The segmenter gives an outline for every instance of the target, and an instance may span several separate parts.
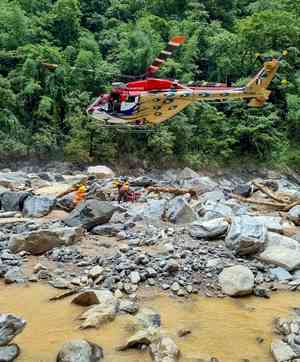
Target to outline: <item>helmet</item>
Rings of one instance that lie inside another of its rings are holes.
[[[81,184],[79,188],[79,191],[83,193],[86,192],[86,188],[85,185]]]

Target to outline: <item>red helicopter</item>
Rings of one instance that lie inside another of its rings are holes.
[[[261,107],[268,99],[271,92],[267,89],[273,78],[275,77],[282,57],[265,59],[259,55],[258,58],[262,63],[262,67],[256,75],[246,84],[240,87],[233,87],[223,83],[205,83],[199,86],[185,85],[175,80],[153,78],[155,74],[166,61],[173,54],[174,50],[185,42],[185,36],[179,35],[171,38],[166,49],[162,51],[141,77],[141,80],[135,80],[125,84],[120,82],[112,84],[112,92],[100,95],[87,109],[87,114],[100,121],[102,126],[111,127],[122,126],[146,126],[159,124],[168,120],[192,103],[196,101],[204,101],[225,102],[237,100],[245,100],[250,107]],[[55,64],[42,63],[50,69],[54,69],[59,66]],[[288,55],[286,51],[282,55]]]
[[[111,125],[130,125],[134,126],[147,125],[155,125],[163,122],[169,119],[195,101],[212,101],[225,102],[237,100],[246,100],[249,106],[254,107],[261,107],[267,100],[271,92],[267,88],[274,77],[280,64],[280,59],[271,58],[266,61],[259,57],[263,64],[262,69],[245,85],[241,87],[232,87],[222,83],[206,83],[200,86],[195,86],[185,85],[173,80],[154,78],[154,75],[171,55],[176,48],[185,42],[185,36],[175,36],[170,40],[166,49],[162,51],[154,61],[147,69],[141,80],[132,81],[126,84],[122,83],[112,83],[113,88],[110,93],[101,95],[95,102],[88,107],[87,113],[107,126]]]

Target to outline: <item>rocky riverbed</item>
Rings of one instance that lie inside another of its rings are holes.
[[[149,172],[139,171],[140,175],[136,177],[129,175],[131,188],[137,195],[137,201],[118,204],[113,186],[114,172],[107,167],[99,166],[80,171],[67,169],[63,172],[35,170],[14,171],[0,170],[0,274],[5,284],[46,283],[64,297],[72,293],[75,300],[84,295],[84,306],[91,306],[81,317],[81,328],[100,328],[109,323],[114,323],[119,313],[136,314],[139,293],[146,289],[154,294],[163,293],[184,300],[190,300],[197,295],[220,298],[227,296],[236,298],[252,295],[266,299],[273,298],[273,292],[283,290],[298,293],[300,286],[300,201],[300,178],[293,173],[283,175],[268,171],[231,175],[208,176],[189,169]],[[178,347],[171,337],[163,332],[159,324],[136,331],[142,341],[118,347],[124,349],[135,347],[148,349],[154,361],[176,361],[181,359]],[[66,345],[58,358],[58,362],[71,361],[67,354],[74,354],[73,360],[77,350],[85,349],[85,362],[105,359],[105,351],[93,344]],[[64,193],[73,185],[83,180],[89,184],[86,198],[78,206],[74,205],[74,192]],[[274,360],[284,362],[283,357],[272,348]],[[300,358],[300,354],[293,343],[293,358]]]

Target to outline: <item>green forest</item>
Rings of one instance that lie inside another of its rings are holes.
[[[44,159],[65,160],[79,162],[128,162],[135,165],[142,161],[160,165],[177,162],[192,166],[223,165],[245,161],[300,167],[300,0],[89,0],[0,0],[0,160]],[[262,66],[256,59],[257,52],[267,56],[279,56],[285,49],[289,53],[280,66],[278,77],[271,84],[272,96],[263,108],[250,108],[241,102],[219,104],[195,103],[166,123],[155,128],[153,132],[135,134],[102,128],[86,115],[86,108],[101,92],[110,90],[111,82],[120,80],[122,74],[137,75],[143,73],[172,36],[184,34],[188,39],[166,63],[156,75],[186,82],[203,80],[221,82],[231,81],[236,85],[241,85]],[[59,64],[55,70],[46,69],[43,62]]]

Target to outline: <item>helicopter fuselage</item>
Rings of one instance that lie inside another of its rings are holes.
[[[207,83],[199,85],[183,85],[176,81],[164,79],[150,78],[118,85],[114,87],[110,93],[101,95],[87,110],[88,114],[105,124],[127,124],[140,125],[151,124],[153,125],[161,123],[171,118],[195,101],[209,101],[222,102],[238,100],[246,100],[251,107],[261,107],[269,97],[270,91],[266,89],[275,74],[279,65],[278,60],[274,59],[265,63],[264,66],[248,84],[242,87],[230,87],[223,83]]]

